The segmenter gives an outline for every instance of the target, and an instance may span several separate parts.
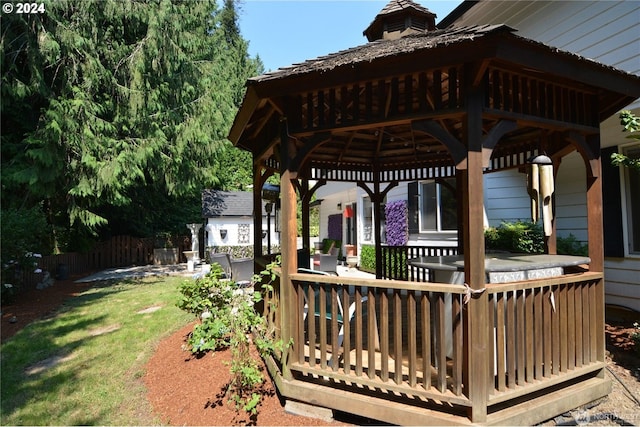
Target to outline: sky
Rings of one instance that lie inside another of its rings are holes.
[[[271,71],[310,59],[367,43],[367,39],[362,33],[390,0],[244,0],[239,9],[240,30],[244,39],[249,41],[249,53],[251,57],[259,55],[264,65],[265,71]],[[414,0],[437,15],[436,24],[460,4],[462,0]]]

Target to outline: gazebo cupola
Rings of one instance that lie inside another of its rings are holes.
[[[410,0],[391,0],[380,12],[369,26],[363,33],[367,38],[369,42],[382,39],[385,40],[394,40],[409,34],[431,31],[436,29],[435,22],[436,15],[424,7]]]

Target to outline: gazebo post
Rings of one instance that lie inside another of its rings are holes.
[[[309,255],[310,241],[310,209],[309,204],[311,197],[313,193],[309,187],[309,180],[306,178],[304,178],[299,181],[300,185],[301,212],[302,230],[302,238],[303,248],[307,250],[307,255]]]
[[[482,130],[482,88],[469,85],[468,96],[467,118],[464,122],[464,137],[467,148],[466,169],[462,171],[463,191],[463,233],[465,282],[474,292],[485,288],[485,250],[483,220],[483,163]],[[470,418],[473,423],[486,422],[488,397],[488,347],[493,340],[489,340],[488,307],[488,294],[484,292],[475,298],[471,298],[467,306],[467,313],[465,325],[467,330],[466,362],[467,374],[465,387],[468,391],[468,396],[472,403],[470,410]],[[458,165],[459,169],[465,165]]]
[[[285,120],[281,124],[282,129],[281,136],[281,179],[280,183],[281,195],[281,212],[282,218],[281,231],[281,267],[280,288],[281,338],[283,342],[288,343],[295,335],[297,312],[295,295],[290,275],[297,273],[297,211],[296,194],[294,185],[295,173],[290,170],[288,143],[288,138]],[[294,347],[290,346],[283,353],[282,367],[283,377],[288,380],[293,378],[287,362],[285,361],[298,359],[292,353]]]
[[[380,187],[379,174],[376,172],[374,182],[374,189],[373,193],[376,197],[372,197],[374,216],[374,240],[375,248],[376,270],[376,279],[382,279],[382,264],[383,260],[382,258],[381,235],[381,224],[382,211],[381,206]]]
[[[263,176],[261,172],[262,166],[254,160],[253,181],[253,201],[254,223],[254,228],[253,232],[254,238],[254,261],[263,255],[262,246],[262,229],[263,225],[262,210],[262,187],[264,183]]]
[[[587,142],[594,150],[594,159],[586,162],[587,176],[587,206],[588,240],[589,257],[591,261],[589,268],[591,271],[604,272],[604,247],[603,224],[603,202],[601,172],[600,134],[587,137]],[[600,279],[594,289],[596,303],[594,307],[596,327],[599,331],[604,329],[605,313],[604,279]],[[605,361],[605,349],[604,334],[596,334],[596,340],[592,347],[596,360]],[[598,376],[604,379],[604,369]]]

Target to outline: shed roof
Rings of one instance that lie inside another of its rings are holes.
[[[202,191],[202,214],[204,218],[223,217],[253,217],[253,193],[249,192],[231,192],[218,190],[206,189]]]

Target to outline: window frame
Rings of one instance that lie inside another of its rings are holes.
[[[640,242],[636,242],[637,251],[632,251],[632,230],[633,224],[640,224],[640,209],[635,214],[635,223],[633,217],[632,206],[628,203],[631,199],[632,195],[632,190],[630,186],[629,167],[619,166],[621,199],[621,207],[624,251],[625,257],[632,258],[636,258],[640,259]],[[618,152],[627,156],[629,151],[636,151],[640,152],[640,142],[633,142],[624,145],[620,145]]]
[[[443,185],[435,179],[426,180],[418,181],[418,230],[419,234],[439,233],[440,234],[450,234],[457,233],[458,229],[443,229],[442,226],[442,187]],[[426,184],[435,184],[435,190],[437,203],[436,212],[436,229],[428,229],[424,228],[425,219],[424,218],[425,214],[423,210],[424,204],[424,196],[425,198],[423,187]],[[455,178],[445,178],[445,180],[451,180],[455,183]],[[456,222],[457,224],[457,217]]]
[[[361,230],[361,238],[360,242],[363,244],[374,244],[375,240],[373,237],[375,231],[375,227],[374,225],[376,220],[375,215],[374,206],[369,195],[365,194],[360,197],[360,203],[357,203],[356,209],[361,209],[361,216],[362,220],[357,225],[357,232]],[[381,219],[380,217],[381,225],[381,243],[386,243],[385,226],[386,228],[385,219],[384,208],[388,198],[385,197],[381,204]],[[367,204],[370,206],[370,223],[367,223],[368,219],[365,213]],[[368,224],[371,227],[369,239],[366,238],[366,228]]]

